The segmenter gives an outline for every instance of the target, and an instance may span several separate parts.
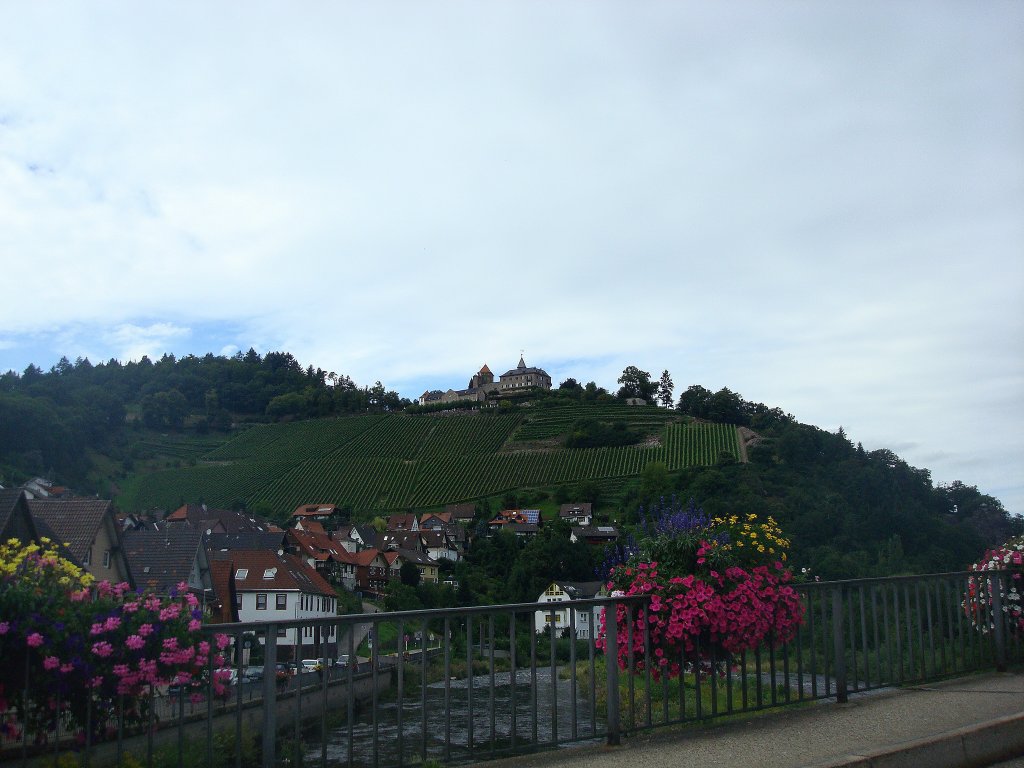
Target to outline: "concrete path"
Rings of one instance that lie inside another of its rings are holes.
[[[855,695],[844,705],[826,701],[798,709],[782,710],[747,720],[700,728],[668,729],[624,737],[621,747],[586,746],[487,763],[493,768],[503,765],[513,768],[565,766],[571,768],[805,768],[924,766],[928,768],[965,768],[969,766],[993,766],[1003,761],[1016,768],[1015,758],[1024,756],[1024,674],[996,673],[919,686]]]

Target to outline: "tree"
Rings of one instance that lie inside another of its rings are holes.
[[[677,407],[682,413],[698,418],[708,418],[710,411],[710,404],[712,396],[712,392],[706,388],[700,385],[691,385],[686,391],[681,394]]]
[[[402,563],[400,570],[400,580],[403,585],[414,587],[419,586],[421,578],[421,572],[414,562],[406,561]]]
[[[650,402],[654,399],[657,386],[651,379],[650,373],[639,369],[635,366],[627,366],[617,381],[621,386],[617,394],[620,399],[640,398]]]
[[[665,408],[671,408],[673,405],[673,394],[674,384],[668,370],[664,369],[659,381],[658,392],[657,398],[661,406]]]

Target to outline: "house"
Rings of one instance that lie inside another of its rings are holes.
[[[207,549],[211,551],[226,551],[242,549],[264,549],[274,551],[287,549],[287,531],[281,530],[263,532],[221,533],[212,533],[207,535],[206,540]]]
[[[386,531],[392,532],[401,531],[419,531],[419,522],[414,514],[394,514],[388,517],[386,524]]]
[[[316,521],[322,523],[328,520],[331,516],[336,514],[338,508],[333,504],[308,504],[306,505],[301,505],[294,510],[290,517],[293,522],[304,521]]]
[[[447,504],[445,507],[445,513],[450,514],[452,522],[467,525],[471,524],[475,518],[476,514],[476,507],[474,503],[460,503],[456,504]]]
[[[296,529],[289,530],[287,537],[289,551],[297,556],[323,576],[328,582],[345,586],[351,589],[355,581],[355,563],[348,551],[340,543],[333,540],[325,533],[310,533]]]
[[[452,522],[452,515],[448,512],[440,513],[426,513],[420,517],[419,526],[419,530],[439,530]]]
[[[543,633],[553,627],[555,632],[559,634],[568,629],[573,628],[577,639],[590,639],[596,636],[604,610],[603,606],[579,608],[573,608],[566,605],[559,608],[547,608],[535,612],[535,633]],[[604,588],[604,582],[599,581],[591,582],[554,582],[538,597],[538,602],[545,605],[566,603],[598,597]]]
[[[421,552],[409,550],[398,549],[383,552],[382,555],[388,564],[388,574],[389,580],[398,581],[401,577],[401,569],[404,563],[413,563],[419,571],[421,583],[438,583],[439,579],[437,564]]]
[[[377,544],[377,548],[381,550],[405,549],[423,552],[424,550],[421,533],[408,531],[386,531],[378,536]]]
[[[337,599],[333,589],[314,569],[307,567],[298,557],[265,550],[236,550],[214,553],[215,559],[232,563],[235,591],[235,602],[239,620],[243,622],[264,622],[332,617],[337,615]],[[310,626],[301,628],[278,629],[278,659],[286,661],[307,658],[335,658],[337,654],[337,627],[329,626],[319,629]]]
[[[309,519],[298,519],[295,523],[294,530],[297,530],[309,533],[314,533],[320,535],[327,535],[327,532],[323,525],[323,523],[317,520]]]
[[[209,508],[204,504],[186,504],[171,512],[164,520],[164,525],[187,525],[204,531],[233,533],[254,532],[266,532],[276,530],[278,526],[240,510],[226,510]]]
[[[592,503],[588,502],[572,502],[560,505],[559,514],[559,518],[571,524],[582,526],[587,526],[591,525],[593,518],[592,507]]]
[[[512,523],[535,526],[534,533],[541,524],[541,514],[539,510],[507,509],[499,512],[497,516],[488,522],[488,527],[492,532]]]
[[[137,588],[165,595],[183,583],[204,602],[213,588],[205,542],[205,531],[183,524],[178,524],[159,529],[149,529],[123,532],[123,546],[130,571]]]
[[[40,535],[28,507],[26,493],[20,489],[0,489],[0,542],[6,542],[11,539],[16,539],[24,545],[39,541]]]
[[[510,370],[501,375],[498,385],[499,393],[503,395],[534,388],[551,390],[551,378],[543,369],[527,366],[522,355],[516,368]]]
[[[357,591],[372,595],[382,595],[387,584],[389,564],[381,552],[375,548],[369,548],[355,553],[349,556],[355,561],[356,571],[355,587]]]
[[[619,531],[613,526],[587,526],[575,527],[571,528],[570,539],[572,543],[583,541],[589,544],[598,545],[604,545],[614,543],[619,537]]]
[[[507,529],[518,537],[527,539],[536,537],[539,531],[539,526],[536,524],[513,521],[507,524]]]
[[[460,558],[460,554],[456,544],[451,539],[446,529],[440,530],[429,530],[421,531],[420,536],[423,551],[433,561],[446,560],[457,563]]]
[[[122,533],[111,501],[91,498],[77,498],[64,496],[59,498],[31,498],[27,500],[28,508],[39,528],[46,527],[51,531],[55,540],[62,543],[78,562],[98,581],[107,581],[113,584],[125,582],[134,585],[123,547]]]
[[[494,381],[494,375],[485,363],[478,372],[471,377],[465,389],[450,389],[446,391],[432,390],[425,391],[418,401],[420,405],[431,405],[441,403],[450,403],[467,400],[481,402],[486,400],[488,395],[496,390],[497,386]]]

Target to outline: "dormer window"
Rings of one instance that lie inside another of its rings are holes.
[[[237,570],[235,576],[236,580],[244,580],[247,576],[248,572],[248,568],[241,568]]]

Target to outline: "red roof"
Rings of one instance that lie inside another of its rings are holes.
[[[298,591],[306,593],[335,596],[335,591],[323,577],[297,557],[290,555],[279,555],[276,551],[262,550],[234,550],[226,552],[210,553],[215,560],[230,560],[234,565],[236,592],[269,591]],[[244,576],[239,576],[239,571],[245,571]]]

